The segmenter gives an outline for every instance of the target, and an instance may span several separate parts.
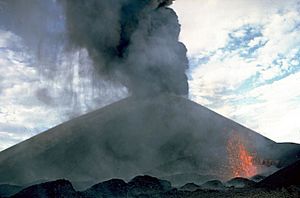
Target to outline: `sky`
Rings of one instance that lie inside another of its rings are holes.
[[[187,73],[189,80],[189,98],[194,101],[211,109],[247,127],[252,129],[273,140],[280,142],[293,142],[300,143],[300,58],[300,0],[294,0],[284,1],[280,0],[176,0],[172,7],[178,14],[182,29],[180,39],[187,47],[190,65]],[[65,121],[77,116],[114,102],[127,96],[127,89],[121,86],[103,79],[94,80],[92,67],[90,61],[81,58],[88,55],[84,50],[69,54],[64,54],[57,58],[59,65],[59,70],[54,73],[48,71],[47,65],[53,64],[47,60],[43,60],[43,64],[37,66],[36,57],[22,38],[10,31],[0,26],[0,151]],[[80,69],[83,59],[86,66],[84,71]],[[53,29],[59,34],[60,26]],[[101,89],[94,89],[95,85]]]
[[[186,45],[189,51],[190,68],[189,73],[190,99],[240,123],[276,141],[283,142],[295,142],[300,143],[300,61],[300,1],[294,0],[285,1],[277,0],[177,0],[173,6],[179,16],[182,27],[181,39]]]

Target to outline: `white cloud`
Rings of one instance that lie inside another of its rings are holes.
[[[4,31],[0,29],[0,48],[6,47],[8,46],[17,45],[20,40],[17,36],[8,31]]]
[[[4,35],[11,35],[9,37],[5,37],[6,41],[1,43],[7,45],[0,49],[0,122],[0,151],[30,137],[39,132],[60,122],[60,116],[58,112],[52,109],[49,109],[34,97],[34,94],[41,84],[38,73],[35,68],[29,67],[25,64],[28,60],[6,47],[11,45],[18,38],[8,33],[4,33]],[[2,31],[1,36],[3,35]]]
[[[224,46],[227,40],[227,33],[245,24],[263,23],[268,20],[272,20],[271,18],[279,9],[283,11],[292,8],[297,8],[297,0],[283,1],[263,0],[188,0],[176,0],[173,6],[179,16],[180,23],[182,24],[181,40],[187,45],[190,54],[196,54],[202,51],[210,51],[215,50],[221,46]]]
[[[19,142],[48,129],[64,121],[92,110],[106,105],[122,98],[128,93],[124,88],[104,80],[94,81],[92,77],[93,72],[87,68],[82,69],[79,65],[79,61],[87,67],[90,66],[88,60],[84,59],[84,52],[72,54],[66,54],[60,62],[59,71],[44,71],[52,67],[40,68],[32,64],[30,53],[26,52],[26,47],[22,45],[22,40],[12,33],[0,30],[0,133],[0,151]],[[96,86],[101,87],[101,89],[95,89]],[[44,73],[40,72],[41,68]]]
[[[215,110],[220,113],[233,119],[277,141],[287,141],[300,142],[300,125],[296,118],[300,113],[300,85],[299,63],[300,41],[300,24],[299,1],[295,0],[288,1],[256,0],[176,0],[174,7],[182,24],[181,40],[185,43],[188,49],[190,58],[208,56],[209,60],[193,66],[189,72],[190,98]],[[260,34],[249,40],[246,46],[240,46],[232,50],[226,49],[230,39],[229,35],[240,38],[247,36],[244,26],[258,27]],[[252,55],[247,55],[251,48],[257,48]]]
[[[5,149],[17,143],[17,142],[21,142],[23,140],[27,139],[32,136],[32,134],[28,134],[24,133],[17,134],[12,132],[0,131],[0,151]]]
[[[245,62],[244,60],[239,57],[235,56],[236,57],[231,57],[227,59],[219,60],[219,56],[217,60],[212,60],[207,63],[200,66],[195,69],[190,73],[192,78],[189,82],[191,94],[195,97],[193,99],[197,101],[204,96],[208,96],[212,97],[217,94],[222,92],[235,90],[247,79],[251,77],[255,73],[257,69],[250,63]]]
[[[246,101],[250,98],[256,98],[255,102],[251,104],[241,102],[239,105],[229,104],[225,104],[228,109],[222,108],[217,110],[230,117],[234,118],[249,127],[256,130],[270,138],[281,142],[285,141],[294,142],[300,142],[300,124],[299,120],[300,110],[300,86],[298,86],[300,79],[300,72],[298,72],[278,81],[254,89],[242,96],[236,96],[241,101]]]

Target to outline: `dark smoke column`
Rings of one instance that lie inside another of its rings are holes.
[[[185,71],[188,67],[188,61],[186,55],[186,49],[184,45],[178,41],[180,31],[180,27],[176,13],[168,7],[172,2],[171,0],[61,0],[65,8],[67,28],[71,47],[76,48],[85,48],[92,59],[97,70],[101,75],[116,79],[125,85],[133,95],[150,95],[162,92],[167,93],[172,93],[178,95],[188,95],[188,85]]]

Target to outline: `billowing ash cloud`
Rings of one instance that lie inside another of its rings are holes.
[[[188,61],[186,55],[186,49],[184,45],[178,41],[180,29],[176,13],[166,6],[171,4],[173,0],[69,0],[60,0],[65,10],[66,18],[67,34],[72,48],[85,48],[93,61],[95,67],[100,74],[116,79],[126,86],[131,93],[138,95],[147,95],[162,92],[184,95],[188,95],[188,87],[187,78],[185,72],[188,66]]]
[[[167,92],[179,95],[187,95],[188,91],[187,79],[185,73],[188,64],[185,46],[177,41],[180,29],[175,12],[168,7],[173,1],[158,0],[41,0],[0,0],[0,72],[0,93],[1,101],[0,118],[5,122],[21,125],[31,129],[38,126],[38,131],[58,123],[104,106],[128,96],[128,89],[132,94],[143,95],[155,94],[159,92]],[[40,121],[47,109],[47,114],[52,115],[50,119]],[[20,120],[9,120],[11,115],[15,118],[16,114]],[[30,112],[34,110],[35,118]]]

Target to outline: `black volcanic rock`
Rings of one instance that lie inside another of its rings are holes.
[[[175,186],[182,186],[186,184],[187,183],[195,183],[200,184],[210,180],[217,179],[221,179],[221,177],[216,175],[200,175],[196,172],[186,172],[188,173],[184,173],[178,174],[170,175],[162,177],[161,178],[169,181]]]
[[[69,181],[65,180],[58,180],[56,181],[48,182],[31,186],[22,190],[18,193],[12,196],[12,198],[51,198],[74,197],[74,198],[78,197],[77,194],[72,185]]]
[[[208,181],[201,185],[201,188],[206,189],[217,190],[221,190],[225,189],[225,187],[223,183],[221,181],[217,180],[210,180],[212,181]]]
[[[300,160],[282,169],[267,177],[260,182],[259,181],[258,186],[262,187],[277,188],[288,187],[294,185],[300,186]]]
[[[194,191],[200,188],[200,186],[196,184],[192,183],[188,183],[186,184],[181,187],[180,186],[180,190],[193,191]]]
[[[257,183],[249,179],[240,177],[235,177],[237,178],[234,178],[226,182],[226,185],[229,187],[241,188],[254,187],[256,184]]]
[[[300,151],[299,145],[288,146],[284,144],[279,145],[255,132],[240,125],[193,102],[181,97],[169,95],[162,95],[155,97],[143,98],[131,97],[62,124],[1,152],[0,157],[0,183],[12,183],[23,186],[34,181],[43,180],[49,181],[63,178],[80,183],[95,183],[113,178],[130,179],[137,175],[147,174],[162,178],[174,175],[186,175],[192,173],[196,173],[200,175],[216,175],[217,178],[208,179],[220,179],[218,173],[223,173],[229,171],[226,146],[228,140],[234,132],[246,140],[245,147],[249,147],[249,152],[256,153],[258,158],[277,161],[284,165],[297,160],[298,156],[294,154]],[[183,179],[178,185],[196,181],[187,181]],[[89,186],[80,186],[84,188]],[[288,154],[289,158],[284,155]]]
[[[266,188],[232,188],[224,190],[200,189],[192,190],[179,190],[175,188],[171,188],[171,184],[167,181],[160,180],[156,178],[148,176],[138,176],[128,183],[118,179],[114,179],[97,184],[86,190],[81,192],[76,192],[69,181],[64,180],[60,180],[34,185],[23,190],[12,197],[21,198],[144,198],[187,198],[185,197],[194,198],[224,198],[239,197],[258,198],[256,197],[265,198],[270,198],[268,197],[277,198],[286,197],[295,198],[299,198],[300,192],[300,188],[296,186],[292,186],[287,188],[278,189]],[[186,186],[197,186],[195,185],[187,184]]]
[[[132,179],[128,184],[128,190],[130,193],[130,195],[137,196],[143,195],[152,194],[162,193],[168,191],[172,189],[171,184],[170,182],[165,180],[161,180],[157,178],[145,175],[146,176],[138,176]]]
[[[134,178],[129,182],[127,183],[122,180],[118,179],[114,179],[110,180],[97,184],[86,190],[80,193],[80,197],[98,198],[102,198],[102,197],[106,198],[114,197],[112,198],[131,197],[138,197],[145,196],[162,193],[169,191],[172,189],[170,182],[165,180],[161,180],[157,178],[145,175],[146,176],[138,176]]]
[[[83,197],[103,198],[101,197],[112,197],[117,198],[126,197],[128,193],[128,184],[122,180],[118,179],[113,179],[95,185],[79,194]]]
[[[12,198],[24,198],[28,197],[45,198],[54,198],[67,197],[90,198],[119,198],[132,197],[155,196],[172,190],[171,183],[165,180],[161,180],[157,178],[149,176],[137,176],[127,183],[122,180],[118,179],[113,179],[97,184],[86,190],[81,192],[76,192],[70,182],[66,180],[58,180],[34,185],[27,188],[12,196]]]

